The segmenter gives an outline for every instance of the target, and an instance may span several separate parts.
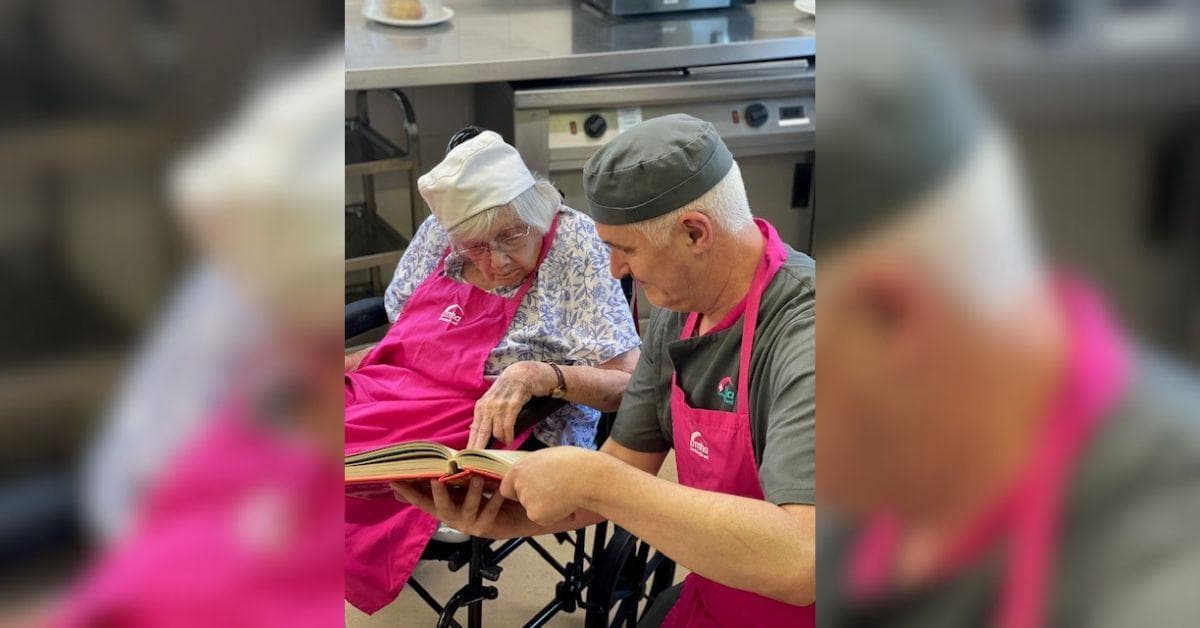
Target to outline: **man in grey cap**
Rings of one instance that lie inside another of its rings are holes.
[[[460,500],[436,489],[431,497],[401,485],[398,494],[467,533],[493,537],[525,536],[582,527],[609,518],[693,572],[682,585],[663,594],[644,620],[645,625],[807,626],[815,623],[814,597],[815,265],[811,258],[784,245],[771,225],[752,216],[738,166],[711,124],[686,115],[671,115],[639,123],[600,149],[584,166],[585,192],[598,232],[610,249],[613,276],[632,275],[659,309],[651,319],[640,359],[621,404],[611,435],[600,452],[555,447],[526,457],[505,478],[499,493],[482,507],[477,485]],[[656,475],[671,448],[675,448],[679,484],[659,479]]]
[[[1194,626],[1200,613],[1200,432],[1195,421],[1200,395],[1194,379],[1127,341],[1098,292],[1079,278],[1047,271],[1041,264],[1013,156],[1004,137],[960,73],[946,61],[957,57],[930,45],[930,36],[894,14],[832,11],[822,17],[824,62],[819,86],[822,213],[817,235],[823,242],[819,391],[823,421],[819,445],[821,506],[820,561],[822,625],[914,627],[1004,626]]]

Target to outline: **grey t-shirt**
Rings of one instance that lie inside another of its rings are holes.
[[[1192,376],[1148,354],[1142,354],[1125,398],[1091,442],[1070,487],[1044,624],[1048,626],[1083,626],[1104,628],[1194,625],[1200,613],[1200,487],[1200,389]],[[818,531],[818,574],[831,585],[818,588],[819,625],[828,628],[859,626],[952,628],[993,625],[995,608],[1007,563],[1000,544],[973,565],[933,585],[909,593],[890,595],[863,606],[843,596],[848,558],[858,529],[820,516]]]
[[[789,257],[763,293],[751,359],[750,399],[751,437],[765,500],[778,504],[814,504],[815,471],[815,262],[805,254],[789,249]],[[640,359],[625,391],[611,435],[621,445],[641,452],[664,452],[672,445],[672,425],[669,405],[672,370],[678,369],[680,386],[691,407],[732,411],[737,383],[743,319],[723,330],[683,340],[678,340],[688,314],[659,310],[650,321]]]

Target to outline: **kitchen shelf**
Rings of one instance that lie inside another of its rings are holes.
[[[346,251],[345,269],[347,273],[387,265],[395,267],[410,241],[381,218],[368,210],[365,203],[347,204],[345,213]]]
[[[345,136],[346,174],[350,176],[380,173],[394,171],[411,171],[416,164],[416,160],[369,126],[356,120],[347,120],[345,124]]]
[[[352,290],[377,295],[382,294],[386,285],[384,279],[391,276],[411,238],[399,232],[379,215],[375,190],[375,176],[391,172],[407,173],[409,197],[410,225],[413,232],[419,227],[422,214],[422,204],[417,187],[417,179],[420,173],[420,155],[417,124],[411,103],[401,91],[396,89],[372,90],[383,96],[397,108],[402,127],[402,141],[394,141],[371,125],[368,90],[354,92],[354,114],[345,119],[345,172],[347,177],[360,177],[362,189],[362,201],[347,203],[345,215],[345,272],[369,271],[369,282],[353,286],[347,281],[347,293]]]

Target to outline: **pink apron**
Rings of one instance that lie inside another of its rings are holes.
[[[384,338],[345,379],[345,450],[347,455],[382,446],[414,440],[432,440],[457,449],[467,446],[476,402],[491,386],[483,377],[487,359],[507,331],[521,303],[537,276],[536,267],[512,298],[501,297],[444,276],[445,254],[438,266],[407,300],[400,318]],[[416,508],[390,499],[364,499],[345,497],[345,598],[365,613],[373,613],[390,603],[401,592],[439,522]],[[557,216],[543,239],[538,268],[551,248],[558,223]],[[508,446],[515,449],[528,438],[532,430],[527,430]]]
[[[765,250],[757,268],[741,315],[744,319],[739,365],[735,412],[690,408],[673,375],[671,397],[673,440],[680,483],[686,486],[761,500],[764,499],[754,455],[750,426],[750,409],[748,397],[750,363],[761,295],[787,257],[787,250],[773,227],[764,221],[755,219],[766,240]],[[686,577],[679,599],[665,619],[663,626],[742,626],[801,627],[815,625],[815,605],[802,607],[787,604],[756,594],[722,585],[694,573]],[[683,328],[680,339],[692,337],[699,317],[692,312]],[[713,331],[732,326],[739,314],[736,310]]]
[[[308,444],[246,420],[241,413],[227,412],[208,425],[193,445],[183,451],[171,472],[149,495],[132,534],[91,568],[68,598],[52,624],[59,626],[168,626],[187,627],[328,626],[344,622],[344,608],[329,600],[342,586],[338,566],[341,562],[339,495],[342,478],[338,463]]]
[[[935,569],[934,582],[945,579],[974,562],[996,542],[1008,539],[1006,566],[994,618],[998,628],[1034,628],[1050,624],[1046,617],[1046,594],[1052,587],[1063,503],[1069,483],[1088,442],[1124,389],[1128,373],[1127,355],[1120,336],[1100,298],[1082,282],[1062,277],[1056,284],[1069,329],[1069,351],[1064,381],[1049,412],[1044,434],[1022,478],[950,546]],[[887,587],[902,527],[896,518],[884,514],[867,526],[852,549],[847,586],[853,596],[860,600],[876,596]]]

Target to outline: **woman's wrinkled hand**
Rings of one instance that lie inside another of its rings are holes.
[[[344,355],[345,365],[345,372],[349,372],[357,368],[370,350],[370,347],[348,354]]]
[[[475,406],[473,422],[467,448],[486,448],[492,437],[505,444],[512,443],[515,438],[515,426],[518,414],[525,404],[534,397],[547,395],[550,391],[545,386],[543,369],[549,370],[550,366],[539,362],[523,361],[511,365],[505,369]]]
[[[391,484],[397,500],[411,504],[449,526],[471,536],[490,538],[505,538],[518,535],[517,530],[520,523],[527,520],[519,503],[505,499],[498,490],[489,496],[484,495],[484,480],[475,476],[468,484],[465,490],[451,488],[437,480],[431,480],[428,486],[412,483],[396,482]]]

